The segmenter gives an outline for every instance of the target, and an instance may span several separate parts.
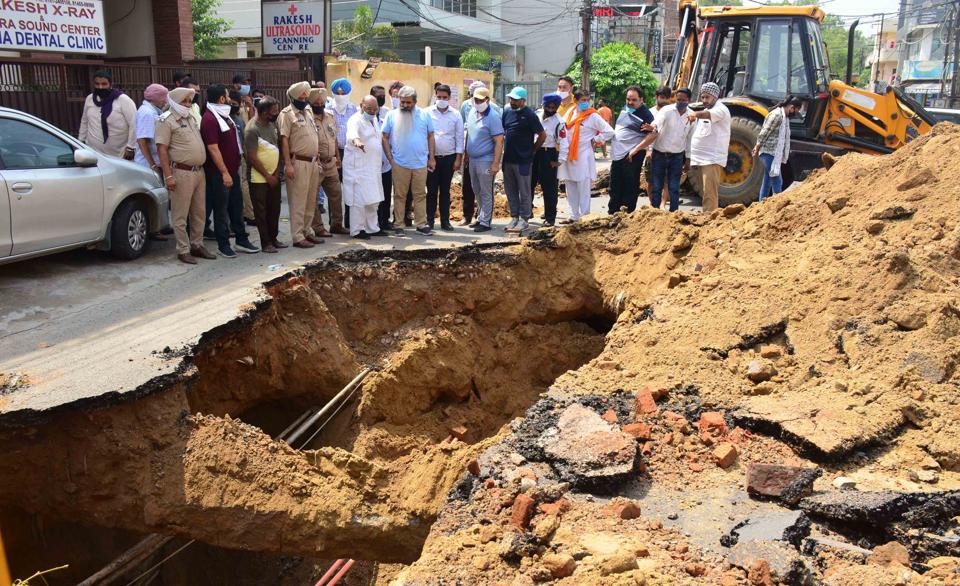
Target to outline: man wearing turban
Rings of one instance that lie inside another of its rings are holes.
[[[277,124],[280,135],[287,185],[287,191],[293,246],[300,248],[310,248],[323,242],[315,233],[312,227],[313,220],[317,207],[317,198],[321,170],[318,157],[319,137],[313,113],[309,104],[310,84],[304,81],[291,85],[286,94],[292,103],[281,111]]]
[[[697,124],[692,132],[691,145],[690,166],[698,169],[701,174],[703,189],[703,210],[706,214],[718,208],[718,193],[721,173],[727,162],[731,130],[731,115],[727,107],[719,101],[721,90],[717,83],[709,82],[701,86],[700,100],[706,108],[698,112],[691,112],[687,117],[688,121]]]

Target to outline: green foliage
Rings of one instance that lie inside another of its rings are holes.
[[[624,106],[626,88],[635,84],[642,89],[645,104],[650,105],[655,104],[654,96],[658,83],[650,67],[646,63],[646,56],[636,45],[619,42],[606,44],[591,55],[590,66],[590,87],[596,102],[601,96],[616,113]],[[581,82],[581,69],[582,57],[578,57],[565,73],[572,77],[578,87]]]
[[[398,33],[394,27],[388,24],[374,25],[372,9],[368,6],[363,3],[356,8],[352,21],[343,21],[335,23],[333,30],[333,46],[334,50],[346,55],[358,58],[365,58],[378,57],[385,61],[400,61],[399,57],[393,50],[383,47],[386,43],[391,47],[395,47],[398,39]]]
[[[489,71],[491,70],[491,58],[494,64],[502,64],[502,56],[491,56],[487,50],[481,47],[471,47],[462,52],[459,58],[459,67],[466,69]],[[499,81],[500,73],[499,67],[494,68],[495,80]]]
[[[211,59],[219,56],[222,42],[222,35],[233,26],[232,21],[218,16],[216,11],[222,5],[222,0],[191,0],[192,10],[194,50],[197,59]]]

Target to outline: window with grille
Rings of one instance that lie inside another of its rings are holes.
[[[477,17],[477,0],[430,0],[430,6],[455,14],[472,17]]]

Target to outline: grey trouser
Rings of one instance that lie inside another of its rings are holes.
[[[489,172],[492,161],[471,161],[469,167],[471,184],[477,200],[479,209],[478,216],[478,222],[485,226],[490,227],[492,220],[494,200],[493,196],[494,178]]]
[[[528,220],[532,218],[532,198],[530,174],[531,163],[503,163],[504,186],[507,196],[512,218],[521,218]],[[522,174],[521,167],[525,167],[526,175]]]

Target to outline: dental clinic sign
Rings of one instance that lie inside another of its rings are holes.
[[[104,19],[101,0],[0,0],[0,49],[37,52],[42,51],[68,53],[107,54]]]
[[[262,2],[262,40],[263,54],[268,55],[323,53],[327,31],[326,18],[326,0],[313,2],[309,1]]]

